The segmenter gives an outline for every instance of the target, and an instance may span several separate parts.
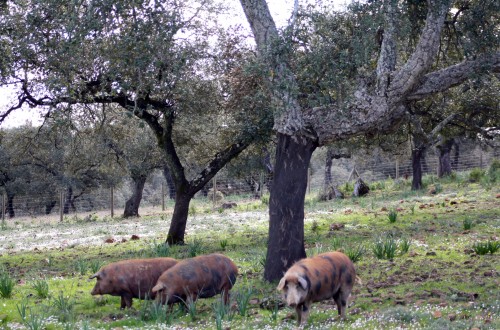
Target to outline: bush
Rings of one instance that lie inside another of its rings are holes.
[[[390,223],[395,223],[397,219],[398,215],[398,213],[396,209],[391,209],[388,214],[388,218]]]
[[[494,159],[490,165],[488,170],[487,175],[490,181],[492,182],[496,182],[500,181],[500,160],[498,159]]]
[[[474,168],[470,171],[469,176],[469,181],[474,183],[479,182],[484,175],[485,175],[485,171],[480,168]]]
[[[46,280],[42,279],[41,280],[37,280],[32,283],[32,287],[36,292],[38,298],[44,299],[48,297],[49,295],[49,286]]]

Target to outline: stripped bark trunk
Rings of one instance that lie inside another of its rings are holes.
[[[441,144],[437,145],[439,162],[438,165],[438,177],[440,178],[451,175],[452,171],[451,164],[451,150],[455,143],[453,139],[445,139]]]
[[[289,268],[296,260],[306,257],[304,245],[304,203],[307,186],[307,174],[311,157],[317,145],[309,139],[299,136],[292,136],[278,133],[278,140],[276,154],[276,161],[269,205],[269,213],[270,217],[268,247],[266,261],[272,260],[275,262],[266,262],[264,273],[264,278],[269,281],[280,278],[285,270]]]
[[[422,189],[422,161],[424,158],[426,148],[423,146],[419,146],[421,147],[415,148],[412,151],[412,168],[413,172],[412,177],[412,190],[418,190]]]
[[[139,212],[138,212],[140,204],[142,199],[144,187],[147,179],[147,175],[140,175],[132,177],[133,182],[132,185],[132,196],[127,200],[125,205],[123,217],[125,218],[132,217],[139,217]]]

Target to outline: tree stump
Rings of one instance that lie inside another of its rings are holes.
[[[367,184],[360,178],[358,178],[354,186],[353,196],[356,197],[361,197],[369,193],[370,190]]]

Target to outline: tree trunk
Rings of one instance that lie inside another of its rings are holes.
[[[426,148],[424,147],[417,147],[419,148],[414,148],[412,151],[412,170],[413,168],[412,190],[418,190],[422,189],[422,161],[424,158]]]
[[[166,181],[167,185],[168,194],[170,199],[175,200],[175,185],[169,170],[168,169],[167,165],[163,166],[163,174]]]
[[[327,151],[325,167],[324,180],[324,186],[325,192],[331,184],[332,182],[331,168],[333,163],[333,152],[331,148],[329,147]]]
[[[138,208],[139,210],[140,203],[142,199],[143,191],[147,176],[140,175],[132,178],[133,182],[133,191],[132,195],[126,202],[123,216],[124,218],[133,217],[139,217]]]
[[[445,176],[451,175],[452,172],[451,167],[451,150],[454,144],[454,140],[452,139],[447,139],[441,144],[437,146],[439,153],[438,173],[438,177],[441,178]]]
[[[57,201],[48,201],[47,203],[46,201],[45,208],[45,214],[48,215],[50,214],[57,203]]]
[[[304,245],[304,201],[307,188],[307,174],[311,155],[318,145],[305,137],[293,136],[277,133],[278,140],[276,154],[276,162],[270,198],[269,210],[270,218],[268,245],[264,277],[268,281],[278,280],[293,263],[306,256]]]
[[[67,192],[65,196],[65,199],[63,208],[63,212],[64,214],[68,214],[71,207],[74,212],[75,210],[75,208],[73,203],[72,202],[73,194],[73,190],[71,186],[70,185],[67,189]]]
[[[15,196],[16,195],[12,194],[7,193],[7,200],[6,211],[8,214],[10,219],[15,217],[15,213],[14,209],[13,200]]]
[[[458,167],[460,152],[460,148],[458,142],[459,141],[455,141],[454,148],[455,146],[453,159],[452,164],[452,170],[458,171]]]
[[[185,231],[188,217],[189,209],[190,202],[194,195],[187,193],[183,192],[183,189],[178,189],[176,192],[176,198],[171,222],[166,242],[170,245],[179,244],[184,244]]]

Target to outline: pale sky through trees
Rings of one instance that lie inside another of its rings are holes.
[[[25,106],[21,109],[16,110],[7,117],[1,125],[2,128],[15,127],[22,125],[28,121],[35,125],[41,121],[39,113],[37,109],[31,109]],[[293,11],[294,5],[294,0],[267,0],[269,7],[277,26],[281,27],[286,25]],[[11,89],[4,87],[0,87],[0,112],[5,111],[10,106],[16,102],[16,98],[15,94]],[[232,21],[233,18],[235,22],[234,24],[240,24],[247,27],[248,25],[241,6],[239,0],[232,0],[231,3],[235,13],[228,21]],[[348,3],[352,2],[352,0],[326,0],[322,2],[332,4],[339,10],[345,8]],[[322,0],[299,0],[299,4],[320,2]]]

